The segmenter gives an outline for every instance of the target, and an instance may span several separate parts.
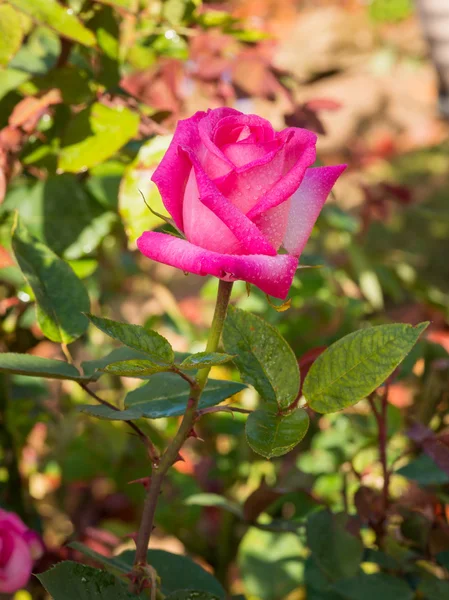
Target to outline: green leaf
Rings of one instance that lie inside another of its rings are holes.
[[[61,93],[64,104],[80,104],[89,100],[93,96],[93,91],[89,84],[89,78],[86,72],[70,64],[50,71],[44,75],[36,76],[31,83],[40,91],[49,90],[55,88],[59,89]]]
[[[415,327],[404,324],[383,325],[361,330],[348,335],[333,344],[317,358],[310,369],[304,382],[303,391],[310,407],[317,412],[322,413],[334,412],[353,405],[368,395],[384,382],[410,351],[428,324],[423,323]]]
[[[189,370],[193,370],[220,365],[230,361],[235,357],[224,353],[214,352],[200,352],[189,356],[178,366],[182,369]]]
[[[425,454],[421,454],[421,455],[396,471],[396,473],[423,486],[430,485],[443,485],[449,482],[449,475],[444,471],[433,461],[431,457]]]
[[[250,527],[243,537],[238,552],[238,567],[248,596],[263,600],[276,600],[285,599],[293,590],[297,590],[301,585],[303,577],[303,566],[300,559],[305,550],[298,535],[291,533],[275,533]]]
[[[77,259],[94,251],[103,239],[110,231],[117,218],[114,212],[105,210],[96,200],[89,195],[79,178],[71,174],[62,174],[55,176],[50,176],[44,181],[39,181],[30,188],[26,186],[22,186],[8,194],[3,204],[3,208],[7,210],[19,210],[21,218],[32,234],[51,248],[56,254],[61,255],[68,259]]]
[[[45,74],[56,65],[59,56],[61,51],[61,41],[59,37],[56,33],[45,26],[38,26],[27,37],[27,41],[22,46],[19,51],[11,61],[9,66],[15,69],[19,69],[27,74]]]
[[[125,421],[134,420],[141,417],[152,419],[180,416],[184,414],[190,394],[190,388],[187,382],[174,373],[159,373],[152,376],[150,381],[145,385],[134,390],[125,397],[125,410],[118,411],[102,405],[85,405],[79,406],[79,410],[94,417],[108,420]],[[199,402],[199,409],[207,408],[218,404],[224,400],[241,391],[245,386],[237,383],[218,380],[209,380]]]
[[[36,377],[42,377],[54,379],[87,380],[87,378],[82,377],[76,368],[72,365],[60,360],[44,358],[28,354],[8,353],[0,353],[0,371],[14,374],[18,374]]]
[[[254,386],[264,400],[275,402],[282,408],[288,407],[298,394],[300,382],[300,375],[296,358],[291,348],[275,328],[259,317],[230,306],[226,320],[223,335],[223,342],[225,350],[228,354],[235,355],[234,361],[242,376],[243,380]]]
[[[361,574],[355,577],[337,582],[333,587],[345,600],[412,600],[415,596],[413,591],[404,580],[385,573],[376,573],[374,574]],[[341,547],[341,552],[345,553],[345,548]],[[437,597],[432,596],[432,600],[437,600]]]
[[[308,545],[322,571],[331,578],[335,580],[352,577],[357,574],[363,556],[364,548],[360,539],[354,536],[345,529],[347,515],[334,515],[326,510],[324,510],[311,515],[307,522],[307,539]]]
[[[246,423],[246,435],[248,443],[254,451],[268,459],[286,454],[302,440],[306,434],[309,426],[309,418],[307,412],[303,409],[299,408],[288,414],[279,414],[276,407],[268,406],[257,410],[250,414]]]
[[[21,18],[20,14],[11,6],[7,4],[0,4],[0,65],[7,65],[8,63],[20,48],[23,36]]]
[[[167,371],[170,367],[166,364],[159,364],[156,362],[148,360],[125,360],[112,363],[106,366],[103,370],[107,373],[119,376],[136,377],[149,376],[159,372]]]
[[[116,348],[104,357],[99,359],[86,361],[81,364],[82,369],[85,376],[93,380],[96,380],[104,374],[104,369],[111,363],[124,360],[148,360],[148,355],[130,348],[122,346],[123,347]]]
[[[88,311],[90,307],[89,297],[81,281],[77,278],[72,269],[46,246],[31,236],[28,231],[17,216],[12,238],[12,246],[18,263],[27,281],[31,287],[35,295],[37,303],[37,316],[38,322],[44,334],[52,341],[62,343],[70,343],[79,337],[87,330],[88,320],[82,313]]]
[[[208,506],[212,506],[221,508],[237,516],[242,519],[244,518],[242,507],[237,503],[217,494],[209,493],[199,493],[188,497],[185,501],[185,505]]]
[[[107,335],[129,347],[146,354],[158,361],[167,365],[173,364],[175,356],[172,348],[170,344],[163,336],[152,330],[148,330],[141,326],[115,321],[105,318],[98,317],[94,315],[88,314],[89,320],[99,329]]]
[[[154,418],[177,416],[184,414],[190,393],[190,387],[187,382],[174,373],[161,373],[153,376],[150,382],[128,394],[125,399],[125,408],[140,408],[143,417]],[[199,404],[200,409],[216,405],[244,389],[244,385],[233,382],[210,379],[207,384],[202,394]]]
[[[34,19],[49,26],[56,31],[62,36],[80,43],[86,46],[94,46],[96,42],[95,37],[74,15],[55,0],[9,0],[12,5],[29,15]]]
[[[115,410],[105,405],[79,405],[78,408],[79,411],[93,417],[106,420],[115,421],[128,421],[135,420],[142,417],[142,411],[137,407],[124,410]]]
[[[139,116],[127,108],[121,107],[112,108],[97,102],[77,114],[70,122],[64,134],[58,163],[58,167],[61,171],[76,172],[84,171],[103,162],[114,154],[137,134],[139,125]]]
[[[143,600],[146,596],[142,595],[137,596],[128,591],[128,583],[118,579],[109,573],[78,563],[67,561],[58,564],[47,572],[36,575],[54,600],[131,600],[139,597]]]
[[[132,4],[132,0],[94,0],[97,2],[119,8],[131,10]]]
[[[169,594],[180,591],[193,590],[201,592],[207,592],[218,597],[219,600],[224,600],[226,594],[219,582],[209,573],[187,556],[174,554],[161,550],[149,550],[147,554],[148,563],[154,567],[161,579],[161,590],[163,594]],[[108,569],[125,574],[130,572],[134,563],[135,552],[131,550],[123,552],[119,555],[110,558],[101,555],[80,543],[74,542],[69,545],[97,561]]]
[[[151,180],[153,174],[167,150],[173,136],[156,136],[155,138],[142,145],[135,160],[127,168],[121,181],[119,195],[119,212],[122,219],[129,242],[133,248],[137,239],[144,231],[151,230],[163,225],[163,221],[149,210],[144,201],[142,195],[152,210],[165,216],[169,217],[156,186]]]
[[[436,578],[430,577],[426,577],[421,580],[418,588],[419,592],[424,596],[426,600],[449,600],[449,582],[446,580],[441,580]]]
[[[30,76],[29,74],[19,70],[9,68],[9,69],[0,70],[0,101],[7,94],[11,91],[14,90],[27,80]]]

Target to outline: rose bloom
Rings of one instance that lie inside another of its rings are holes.
[[[316,158],[316,134],[304,129],[288,128],[276,133],[268,121],[255,115],[247,115],[230,108],[220,108],[198,113],[187,119],[180,121],[168,150],[152,177],[160,192],[165,206],[185,239],[158,232],[145,232],[137,241],[138,249],[149,258],[200,275],[210,274],[227,281],[243,280],[255,285],[268,294],[282,299],[286,297],[298,265],[298,260],[325,201],[345,165],[311,168]]]
[[[27,528],[21,520],[16,514],[0,509],[0,593],[13,593],[26,585],[30,577],[34,560],[40,557],[43,552],[43,545],[41,540],[37,533]]]

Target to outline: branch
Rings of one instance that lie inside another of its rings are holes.
[[[139,437],[145,445],[153,465],[154,466],[158,464],[159,460],[159,454],[156,448],[148,437],[134,422],[130,421],[124,421]],[[101,398],[94,392],[84,383],[78,381],[78,383],[83,390],[94,399],[101,404],[115,411],[120,412],[120,409],[115,406],[107,401]]]

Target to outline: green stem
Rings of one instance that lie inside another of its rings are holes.
[[[196,380],[191,386],[191,392],[185,412],[177,433],[160,459],[159,464],[153,467],[149,492],[145,501],[143,513],[136,543],[135,567],[134,571],[138,579],[139,573],[147,564],[147,550],[153,526],[157,503],[165,475],[172,465],[178,459],[180,450],[192,431],[197,415],[198,404],[209,375],[210,367],[199,370]],[[206,352],[213,352],[217,350],[223,328],[232,289],[232,282],[227,282],[220,280],[214,315],[206,348]]]

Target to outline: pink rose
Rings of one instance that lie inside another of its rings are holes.
[[[304,129],[288,128],[276,133],[269,122],[255,115],[246,115],[230,108],[219,108],[206,112],[198,112],[190,118],[179,122],[171,145],[152,178],[159,189],[165,206],[186,240],[159,232],[144,232],[137,242],[140,252],[155,260],[200,275],[210,274],[228,281],[243,280],[256,285],[266,293],[279,298],[286,297],[298,265],[298,259],[310,235],[315,222],[329,193],[345,166],[310,168],[316,157],[316,134]],[[287,253],[277,254],[281,245]]]
[[[33,531],[27,528],[21,520],[16,514],[0,509],[0,593],[12,593],[25,586],[30,577],[34,560],[40,557],[43,552],[43,545],[39,536]]]

